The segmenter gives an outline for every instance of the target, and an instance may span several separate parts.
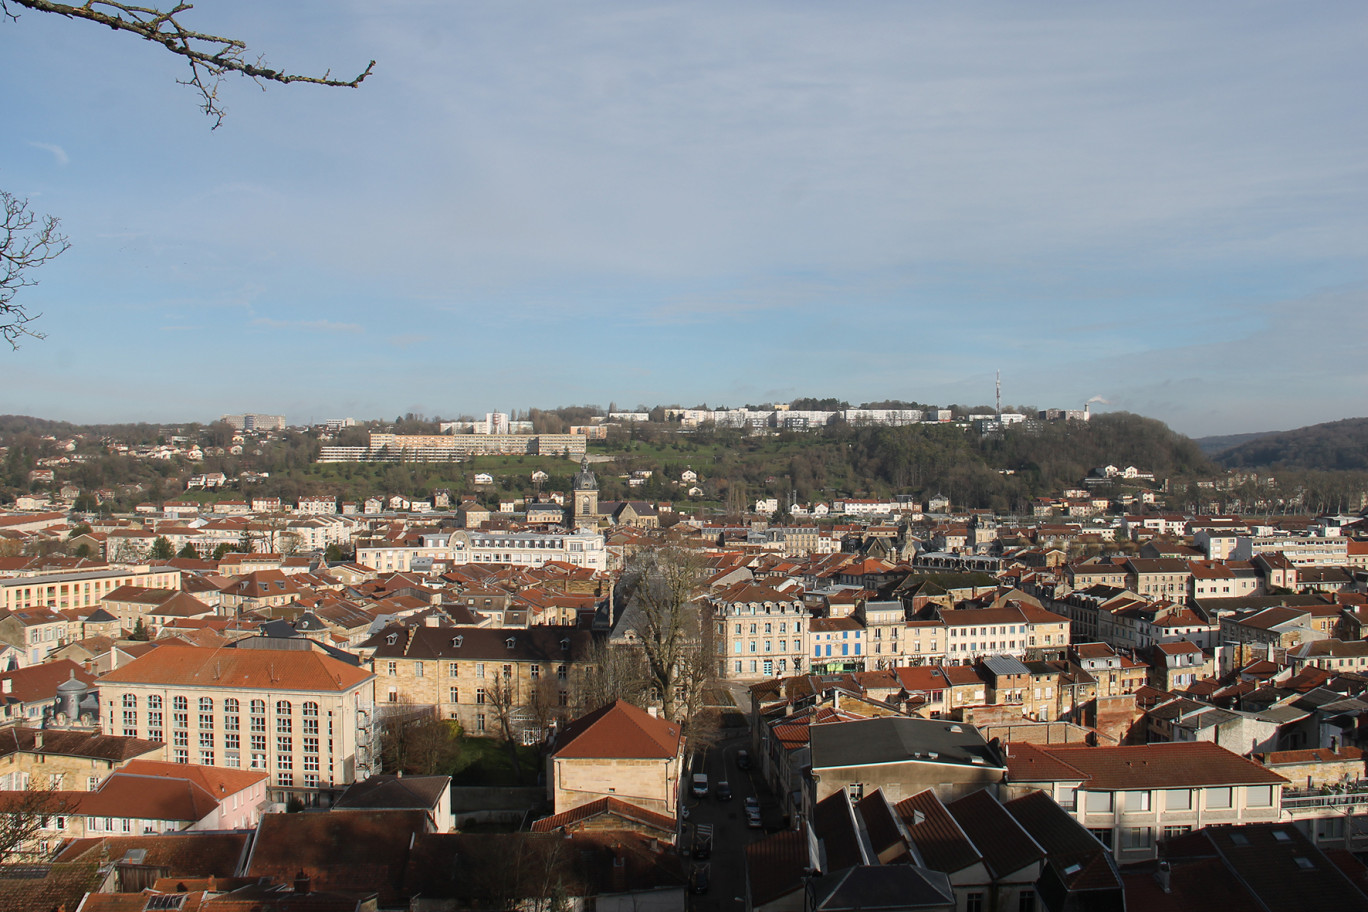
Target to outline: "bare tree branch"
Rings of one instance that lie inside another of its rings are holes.
[[[221,124],[225,112],[218,99],[218,85],[223,75],[233,73],[249,77],[260,84],[263,80],[286,84],[300,82],[336,87],[358,87],[372,72],[376,63],[373,59],[357,77],[349,79],[332,78],[329,70],[319,77],[290,74],[271,68],[259,56],[254,62],[246,58],[246,44],[240,40],[202,33],[186,28],[177,18],[193,8],[193,4],[181,2],[167,10],[137,6],[116,0],[89,0],[82,4],[57,3],[50,0],[0,0],[0,10],[11,19],[17,19],[10,5],[92,22],[148,40],[187,60],[190,70],[189,78],[177,81],[195,89],[202,99],[201,110],[214,120],[214,129]]]
[[[14,301],[18,290],[38,284],[30,272],[67,250],[70,242],[58,231],[59,221],[51,216],[39,217],[29,209],[28,200],[18,198],[6,191],[0,190],[0,204],[3,208],[0,224],[0,336],[15,349],[21,337],[41,339],[44,335],[28,326],[42,314],[30,314],[23,303]]]

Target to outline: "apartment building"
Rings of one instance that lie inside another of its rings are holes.
[[[811,612],[798,597],[762,585],[742,581],[709,597],[715,626],[715,643],[719,676],[725,680],[754,681],[803,672],[809,668]]]
[[[63,573],[55,573],[0,579],[0,608],[10,611],[42,607],[54,610],[95,608],[106,595],[122,586],[132,586],[173,590],[181,589],[181,571],[172,567],[145,565]]]
[[[1155,858],[1157,842],[1211,825],[1277,822],[1281,816],[1281,790],[1287,779],[1214,743],[1200,741],[1105,747],[1038,745],[1015,741],[1006,746],[1009,793],[1016,796],[1037,788],[1047,792],[1125,864]]]
[[[539,626],[522,629],[475,627],[408,627],[393,624],[375,635],[360,648],[372,652],[370,663],[382,708],[400,705],[434,707],[441,717],[458,720],[465,731],[477,735],[501,735],[499,712],[509,712],[516,734],[535,744],[544,736],[543,726],[549,717],[568,713],[577,683],[588,670],[582,665],[591,645],[591,633],[572,627]],[[538,718],[523,708],[538,704],[544,718]]]
[[[268,772],[275,794],[305,792],[362,779],[379,770],[374,725],[375,677],[371,672],[310,649],[288,650],[254,648],[240,644],[235,648],[161,646],[106,674],[99,683],[105,731],[169,744],[169,759],[176,762]]]

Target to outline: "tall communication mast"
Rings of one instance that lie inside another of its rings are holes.
[[[1001,406],[1001,382],[1000,369],[996,373],[996,417],[1000,422],[1002,413]]]

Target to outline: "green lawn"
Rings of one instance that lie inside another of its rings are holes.
[[[467,737],[461,737],[461,755],[450,771],[454,785],[503,787],[516,786],[536,786],[541,769],[541,758],[537,747],[517,746],[521,777],[516,779],[506,743],[496,739]]]

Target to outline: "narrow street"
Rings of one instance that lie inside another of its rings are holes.
[[[680,852],[690,853],[694,849],[699,826],[711,826],[713,831],[711,853],[709,859],[689,861],[695,867],[707,865],[709,882],[707,893],[691,896],[691,909],[701,912],[733,912],[744,908],[745,847],[783,825],[779,809],[752,759],[752,769],[742,770],[737,767],[737,752],[751,749],[746,707],[729,709],[719,741],[706,752],[702,765],[689,772],[707,772],[709,783],[709,796],[700,800],[689,793],[683,802],[689,816],[684,826]],[[748,828],[744,809],[746,798],[753,796],[759,800],[763,829]],[[719,782],[727,782],[732,792],[731,799],[718,798]]]

